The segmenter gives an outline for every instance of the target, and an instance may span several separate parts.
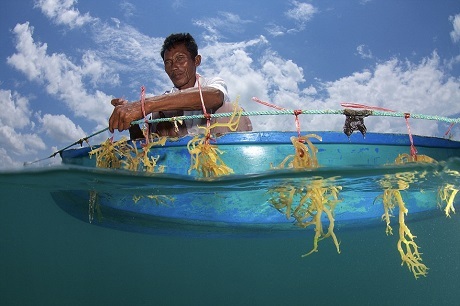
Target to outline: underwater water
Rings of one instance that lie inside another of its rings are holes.
[[[130,196],[135,192],[141,194],[145,192],[143,182],[158,183],[155,191],[174,196],[172,189],[181,186],[181,193],[201,191],[209,196],[234,192],[251,193],[272,186],[270,182],[296,182],[307,173],[272,172],[264,176],[247,176],[213,182],[185,181],[173,176],[164,182],[165,177],[145,177],[134,174],[86,170],[78,167],[59,166],[18,171],[0,172],[0,241],[2,246],[0,254],[0,305],[307,305],[457,305],[460,299],[460,214],[452,214],[448,219],[442,210],[437,208],[436,198],[430,198],[432,209],[418,217],[407,217],[406,222],[420,247],[423,261],[429,268],[427,277],[416,279],[406,266],[401,266],[401,257],[397,250],[398,233],[397,212],[392,220],[393,236],[386,236],[385,223],[378,218],[374,222],[342,226],[337,219],[335,232],[340,242],[341,254],[338,253],[330,237],[319,242],[318,252],[306,257],[300,257],[312,249],[314,228],[289,231],[250,229],[246,233],[231,226],[218,228],[208,224],[198,229],[182,224],[169,225],[176,230],[168,233],[168,224],[163,224],[157,232],[144,233],[104,227],[104,220],[90,224],[87,200],[81,200],[85,217],[81,218],[64,210],[67,204],[63,195],[72,197],[74,190],[92,191]],[[369,167],[364,169],[329,170],[310,174],[335,179],[335,184],[341,185],[344,198],[353,199],[370,192],[370,199],[381,192],[375,188],[386,173],[395,174],[395,170]],[[445,180],[459,188],[459,160],[453,160],[441,166],[408,168],[403,172],[415,171],[419,175],[402,195],[434,193]],[[264,201],[264,209],[275,209]],[[453,204],[458,209],[460,195]],[[109,213],[102,208],[102,218]],[[380,205],[371,201],[368,206]],[[123,189],[130,182],[130,188]]]

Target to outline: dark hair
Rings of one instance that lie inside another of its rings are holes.
[[[192,58],[195,58],[198,54],[198,47],[193,37],[188,33],[178,33],[176,34],[172,34],[167,37],[164,42],[161,51],[161,56],[163,60],[164,58],[164,54],[166,50],[169,50],[175,46],[175,45],[183,43],[186,47],[189,53],[191,54]]]

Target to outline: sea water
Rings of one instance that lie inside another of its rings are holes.
[[[398,236],[397,217],[392,218],[394,236],[385,235],[385,223],[379,220],[375,224],[349,227],[336,225],[335,232],[340,242],[340,255],[330,238],[319,241],[319,251],[306,257],[300,257],[313,248],[314,228],[290,232],[259,231],[257,235],[198,235],[183,233],[125,231],[104,227],[75,217],[65,211],[56,203],[55,192],[92,189],[94,181],[102,182],[98,188],[104,191],[119,190],[129,182],[142,183],[143,177],[92,172],[78,167],[57,166],[0,172],[0,274],[0,305],[403,305],[456,305],[460,303],[460,214],[452,214],[448,219],[442,210],[435,208],[427,217],[408,219],[407,223],[421,249],[423,261],[429,268],[427,277],[415,278],[406,266],[401,266],[401,259],[396,247]],[[377,182],[383,175],[382,170],[370,168],[321,173],[329,177],[339,177],[338,182],[356,191],[375,188],[369,181]],[[433,179],[441,180],[458,170],[459,160],[452,160],[447,167],[426,168],[428,178],[412,187],[422,192],[440,184]],[[259,188],[271,180],[287,179],[285,171],[264,176],[255,176],[225,181],[227,191],[234,187]],[[189,189],[198,191],[206,185],[190,181]],[[455,176],[451,182],[460,188],[460,182]],[[458,196],[453,206],[458,207],[460,200]],[[173,176],[167,185],[175,185]],[[207,233],[213,232],[212,227],[207,226]],[[223,188],[221,184],[214,184],[217,188]]]

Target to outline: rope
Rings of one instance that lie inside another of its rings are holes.
[[[344,115],[344,109],[336,110],[297,110],[281,109],[279,110],[242,112],[241,116],[261,116],[284,115],[293,115],[297,116],[301,114],[312,115]],[[408,118],[439,121],[453,124],[460,123],[460,118],[452,118],[440,116],[417,114],[413,114],[401,112],[375,110],[371,110],[371,115],[375,116]],[[186,120],[197,119],[220,118],[231,117],[234,113],[216,113],[218,114],[196,115],[179,116],[170,118],[160,118],[147,120],[148,123],[171,122]],[[79,144],[81,145],[89,139],[108,130],[108,127],[105,128],[83,138],[55,152],[49,156],[32,162],[25,162],[24,165],[30,165],[53,157],[65,150],[75,145]],[[146,123],[145,118],[131,122],[132,125]]]
[[[24,166],[31,165],[44,160],[52,158],[64,151],[78,144],[81,146],[83,145],[83,142],[85,142],[89,144],[88,139],[89,139],[93,137],[106,131],[108,131],[108,127],[105,128],[78,140],[71,144],[59,150],[54,152],[54,153],[47,157],[30,162],[24,162]]]
[[[202,89],[200,80],[200,76],[197,72],[196,74],[196,78],[198,86],[201,103],[203,114],[206,119],[207,132],[206,139],[206,144],[209,144],[209,141],[211,137],[210,132],[211,118],[209,113],[207,112],[203,96],[202,91]],[[175,126],[176,125],[176,121],[174,121]]]
[[[150,128],[148,124],[148,119],[146,115],[145,108],[145,87],[143,86],[141,86],[141,97],[140,95],[141,108],[144,119],[144,123],[141,125],[141,129],[145,139],[145,143],[146,145],[149,144],[149,136]]]
[[[343,115],[345,110],[292,110],[286,109],[284,110],[258,111],[242,112],[241,116],[254,116],[277,115],[294,115],[298,114],[317,115]],[[460,118],[452,118],[440,116],[436,116],[420,114],[409,114],[409,117],[415,119],[432,120],[450,123],[460,123]],[[151,123],[181,120],[202,119],[207,117],[203,115],[190,115],[186,116],[179,116],[172,118],[162,118],[152,119],[147,122]],[[405,118],[408,113],[400,112],[393,112],[373,110],[371,115],[375,116],[392,117],[398,117]],[[219,118],[230,117],[234,113],[218,113],[208,115],[212,118]],[[145,122],[142,118],[141,120],[133,121],[132,124],[139,124]]]

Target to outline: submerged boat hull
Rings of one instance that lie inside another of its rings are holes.
[[[190,156],[187,147],[189,137],[167,142],[165,146],[152,148],[151,155],[158,157],[157,163],[165,167],[165,173],[150,174],[120,170],[95,169],[95,159],[89,157],[89,148],[67,150],[61,153],[64,164],[83,166],[93,170],[97,178],[89,189],[56,192],[53,196],[60,207],[77,218],[100,225],[122,229],[147,232],[177,229],[206,229],[210,232],[250,230],[274,231],[297,230],[296,221],[286,210],[273,204],[281,188],[296,188],[300,194],[315,184],[327,188],[340,187],[339,199],[334,211],[336,226],[358,226],[380,222],[383,210],[380,196],[390,183],[397,187],[401,179],[408,187],[400,189],[406,206],[410,213],[409,219],[416,216],[442,215],[437,206],[439,189],[450,179],[456,184],[458,180],[457,176],[441,175],[447,164],[457,166],[456,158],[460,158],[460,143],[444,139],[414,136],[414,143],[420,155],[426,155],[442,163],[393,165],[399,154],[409,154],[411,145],[408,135],[368,133],[365,138],[356,134],[349,138],[341,132],[312,132],[322,137],[322,141],[311,139],[318,150],[317,157],[320,168],[301,170],[271,169],[295,152],[290,138],[298,134],[290,132],[229,133],[214,141],[222,152],[222,158],[235,174],[213,179],[201,179],[193,172],[189,174]],[[293,200],[293,208],[301,199],[302,195],[297,195]],[[330,220],[322,215],[323,224],[327,224]],[[116,175],[116,181],[111,180]]]

